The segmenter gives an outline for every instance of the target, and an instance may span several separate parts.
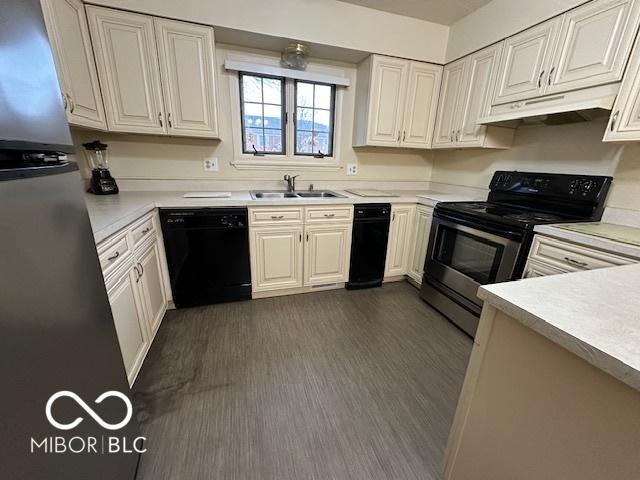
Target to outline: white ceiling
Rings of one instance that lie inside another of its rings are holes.
[[[465,16],[471,13],[492,0],[339,0],[341,1],[383,11],[411,17],[447,25],[450,25]]]

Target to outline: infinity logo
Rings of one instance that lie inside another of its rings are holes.
[[[125,426],[131,419],[133,411],[132,405],[128,397],[122,393],[117,391],[108,391],[99,396],[94,403],[99,404],[105,399],[111,397],[116,397],[121,399],[125,404],[127,411],[125,418],[120,422],[116,424],[111,424],[106,422],[86,403],[77,395],[73,392],[69,391],[59,391],[50,397],[46,405],[46,416],[51,425],[60,430],[71,430],[80,424],[84,419],[81,417],[76,418],[73,422],[66,424],[60,423],[55,420],[52,415],[51,410],[53,404],[59,397],[68,397],[72,399],[83,409],[102,427],[109,430],[118,430]]]

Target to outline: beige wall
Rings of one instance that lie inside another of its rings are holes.
[[[486,188],[494,171],[502,169],[510,170],[609,175],[614,176],[614,185],[608,199],[608,206],[625,209],[640,210],[640,148],[637,144],[621,145],[601,142],[606,125],[604,120],[590,122],[558,126],[537,126],[521,127],[516,133],[513,148],[506,150],[455,150],[439,151],[435,154],[431,180],[435,182],[473,187]]]
[[[450,28],[446,58],[448,62],[463,56],[543,21],[581,4],[589,0],[492,0],[491,2],[453,24]]]
[[[439,63],[444,63],[449,30],[447,26],[375,10],[334,0],[112,0],[93,0],[92,3],[173,18],[314,43]]]
[[[240,108],[230,98],[229,81],[236,81],[237,76],[223,69],[224,59],[229,52],[249,52],[270,56],[278,55],[268,52],[218,45],[216,49],[218,65],[218,93],[221,140],[209,140],[83,131],[73,131],[76,147],[82,152],[82,143],[98,138],[109,145],[110,164],[113,175],[118,179],[145,179],[224,180],[229,182],[228,188],[233,189],[234,181],[238,186],[242,181],[281,179],[284,173],[300,174],[300,185],[319,180],[360,181],[366,180],[381,181],[385,180],[416,182],[429,180],[433,153],[429,151],[380,148],[351,148],[355,93],[356,67],[351,64],[328,63],[344,69],[353,84],[344,90],[339,136],[342,168],[338,171],[324,172],[287,168],[272,170],[239,170],[230,164],[234,156],[231,119],[232,108]],[[203,160],[212,155],[219,158],[220,172],[203,172]],[[347,177],[344,167],[347,163],[358,163],[359,175]]]

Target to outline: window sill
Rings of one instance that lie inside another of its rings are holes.
[[[335,157],[327,157],[323,159],[317,159],[312,157],[304,159],[280,156],[267,156],[258,157],[250,156],[244,156],[234,159],[231,163],[236,169],[243,170],[280,170],[284,168],[291,168],[307,170],[326,171],[337,171],[343,168]]]

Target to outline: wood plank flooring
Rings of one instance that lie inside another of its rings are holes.
[[[403,281],[372,290],[352,291],[341,290],[216,305],[168,312],[134,388],[134,398],[149,451],[142,457],[138,479],[293,480],[317,480],[441,479],[442,457],[473,342],[418,298],[417,290]]]

